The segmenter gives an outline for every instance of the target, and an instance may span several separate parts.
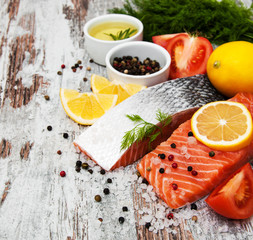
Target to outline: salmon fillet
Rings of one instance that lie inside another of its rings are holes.
[[[238,151],[226,152],[214,150],[201,143],[192,136],[188,136],[188,133],[191,132],[191,125],[190,120],[188,120],[180,125],[165,142],[163,142],[153,151],[144,156],[137,166],[139,172],[153,187],[154,191],[166,202],[168,206],[174,209],[182,207],[188,203],[192,203],[208,194],[218,185],[230,175],[250,160],[252,156],[252,144]],[[240,93],[230,100],[243,103],[253,115],[253,94]],[[216,154],[212,157],[208,155],[212,150]]]

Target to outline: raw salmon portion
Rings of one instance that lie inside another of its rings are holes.
[[[190,119],[179,126],[166,141],[160,144],[155,150],[144,156],[140,163],[137,165],[137,169],[141,174],[153,187],[155,191],[167,204],[170,208],[179,208],[189,203],[191,203],[203,197],[209,193],[232,173],[249,161],[252,155],[250,149],[252,148],[252,144],[238,151],[232,152],[226,152],[214,150],[197,141],[193,136],[188,136],[188,133],[191,132],[191,128]],[[240,93],[230,100],[243,103],[250,111],[252,116],[253,110],[253,95]],[[214,151],[215,155],[212,157],[208,156],[210,151]]]

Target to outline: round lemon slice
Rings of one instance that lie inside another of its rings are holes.
[[[87,92],[83,93],[79,93],[78,91],[70,89],[65,89],[61,88],[60,91],[60,97],[62,105],[66,113],[71,119],[80,124],[85,125],[91,125],[107,111],[116,105],[118,97],[117,95],[109,94],[99,94]]]
[[[195,112],[191,120],[191,125],[192,131],[197,140],[198,140],[207,146],[216,150],[231,151],[236,151],[250,144],[253,135],[252,134],[253,131],[252,126],[252,118],[250,113],[246,107],[241,103],[226,101],[218,101],[216,102],[212,102],[205,105]]]

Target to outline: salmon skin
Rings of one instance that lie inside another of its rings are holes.
[[[228,152],[214,150],[206,146],[194,138],[191,133],[191,120],[188,120],[179,126],[166,141],[157,146],[155,150],[145,155],[137,166],[139,172],[153,187],[155,192],[166,202],[168,206],[174,209],[182,207],[188,203],[192,203],[208,194],[225,179],[249,161],[253,155],[252,152],[252,144],[238,151]],[[241,93],[228,100],[243,103],[253,115],[253,94]],[[215,154],[212,158],[209,154],[213,150]]]
[[[195,107],[199,107],[209,102],[225,99],[224,97],[215,90],[205,75],[195,75],[197,76],[172,80],[150,87],[141,91],[125,100],[113,108],[105,114],[97,121],[92,126],[87,128],[83,133],[74,140],[74,145],[87,155],[105,170],[109,171],[121,166],[126,166],[131,164],[145,155],[150,150],[148,144],[144,141],[132,145],[129,149],[121,150],[121,142],[125,132],[131,130],[135,125],[126,117],[126,113],[130,115],[135,114],[139,115],[146,121],[154,124],[158,124],[156,117],[156,112],[159,108],[163,112],[168,113],[172,115],[178,112]],[[167,139],[171,133],[169,132],[163,132],[163,138],[158,139],[153,145],[153,149],[159,144]],[[176,117],[177,127],[181,122]]]

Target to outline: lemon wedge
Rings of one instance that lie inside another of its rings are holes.
[[[92,93],[88,92],[80,93],[76,90],[60,88],[60,97],[62,105],[66,113],[71,119],[80,124],[85,125],[91,125],[107,111],[116,105],[117,100],[119,96],[112,94],[106,94]]]

